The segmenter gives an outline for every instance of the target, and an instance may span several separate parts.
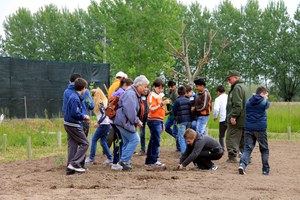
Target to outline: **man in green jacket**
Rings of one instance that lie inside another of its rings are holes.
[[[228,155],[228,159],[227,162],[233,163],[237,163],[237,157],[238,153],[243,151],[243,135],[245,123],[245,107],[248,95],[248,92],[243,80],[240,79],[240,73],[235,70],[230,70],[226,78],[231,85],[231,89],[228,95],[228,99],[227,103],[226,112],[227,112],[226,119],[228,126],[226,138],[226,143]]]

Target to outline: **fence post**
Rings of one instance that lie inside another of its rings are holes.
[[[2,147],[2,152],[5,153],[6,153],[7,143],[7,134],[3,134],[3,138]]]
[[[31,146],[31,138],[29,135],[27,138],[27,153],[28,159],[31,159],[32,155]]]
[[[60,149],[61,147],[61,137],[62,133],[60,130],[57,134],[58,146]]]
[[[27,103],[26,96],[24,96],[24,100],[25,114],[25,119],[27,119]]]
[[[287,127],[288,131],[288,140],[292,139],[291,138],[291,126],[289,126]]]
[[[206,125],[206,130],[205,131],[206,135],[209,135],[209,129]]]

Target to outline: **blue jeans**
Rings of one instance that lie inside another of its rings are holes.
[[[141,152],[146,152],[145,136],[146,132],[146,122],[143,122],[143,126],[139,128],[140,132],[140,138],[141,148]]]
[[[209,115],[207,116],[199,116],[197,119],[196,131],[204,135],[206,135],[206,129],[205,131],[207,123],[209,119]]]
[[[134,152],[140,141],[140,138],[138,132],[131,132],[119,126],[117,126],[118,130],[120,131],[123,143],[122,152],[120,160],[120,162],[125,162],[129,164],[130,164],[130,160],[133,155]]]
[[[170,117],[168,117],[165,123],[165,131],[174,138],[175,138],[176,142],[176,150],[180,151],[180,146],[178,140],[178,127],[177,127],[175,118],[171,119],[173,118],[170,119]],[[173,126],[173,129],[171,129],[171,126]]]
[[[157,162],[158,161],[160,146],[160,137],[162,132],[163,122],[158,120],[149,120],[148,122],[148,126],[150,130],[150,138],[147,151],[147,155],[146,159],[145,164],[153,164]]]
[[[242,155],[240,160],[240,164],[244,165],[245,169],[249,163],[251,154],[255,146],[257,140],[258,144],[259,142],[259,147],[261,154],[262,165],[263,165],[262,169],[263,173],[264,171],[268,172],[270,171],[270,167],[268,162],[269,158],[269,151],[268,144],[267,133],[264,131],[245,131],[244,136],[244,151]]]
[[[197,124],[197,120],[193,120],[191,123],[191,127],[195,132],[196,130]]]
[[[93,160],[95,159],[95,155],[97,147],[97,142],[100,138],[100,145],[102,146],[104,154],[107,156],[107,159],[112,160],[112,156],[110,152],[110,150],[106,142],[107,142],[107,138],[111,127],[110,125],[100,125],[96,130],[92,138],[92,143],[90,151],[90,159]]]
[[[185,122],[178,124],[179,125],[178,134],[178,141],[180,146],[181,154],[183,154],[184,153],[186,149],[186,145],[187,145],[185,140],[183,136],[187,128],[189,128],[191,124],[190,122]]]

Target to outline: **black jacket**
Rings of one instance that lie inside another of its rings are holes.
[[[200,154],[202,151],[206,150],[217,153],[222,154],[223,154],[223,149],[219,142],[218,142],[213,138],[209,136],[200,134],[201,133],[197,133],[196,139],[192,145],[187,145],[186,151],[184,153],[181,157],[180,160],[180,164],[181,164],[185,167],[195,160]]]
[[[174,103],[173,108],[173,112],[175,116],[175,118],[178,124],[185,122],[190,122],[192,121],[191,112],[191,104],[189,100],[189,99],[184,96],[179,96]]]

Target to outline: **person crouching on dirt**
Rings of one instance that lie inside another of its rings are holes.
[[[64,127],[67,133],[68,149],[68,162],[67,169],[72,170],[79,172],[84,172],[86,171],[83,167],[81,163],[83,163],[85,158],[86,151],[88,151],[89,143],[85,134],[83,128],[82,122],[91,120],[89,116],[84,114],[83,107],[83,98],[82,96],[85,92],[87,88],[88,84],[86,80],[82,78],[77,78],[74,83],[74,88],[76,92],[72,93],[69,98],[67,102],[66,107],[64,114]],[[67,174],[68,176],[68,171]]]
[[[223,155],[223,149],[219,142],[207,135],[202,135],[201,133],[195,132],[192,128],[191,130],[190,128],[186,130],[184,134],[184,138],[187,144],[187,146],[186,150],[182,156],[181,156],[179,165],[177,167],[178,169],[182,169],[188,165],[192,162],[197,166],[193,169],[200,170],[209,170],[209,169],[213,171],[217,170],[218,167],[210,160],[219,160]]]
[[[115,118],[114,118],[113,122],[117,127],[121,134],[122,139],[123,143],[122,152],[119,164],[122,166],[122,170],[131,170],[130,161],[132,157],[134,152],[140,141],[139,135],[137,131],[137,127],[143,126],[142,119],[144,112],[144,108],[143,103],[141,99],[141,95],[145,93],[148,89],[149,81],[144,75],[139,75],[141,76],[136,77],[134,81],[132,86],[126,90],[120,98],[118,103],[118,107]]]

